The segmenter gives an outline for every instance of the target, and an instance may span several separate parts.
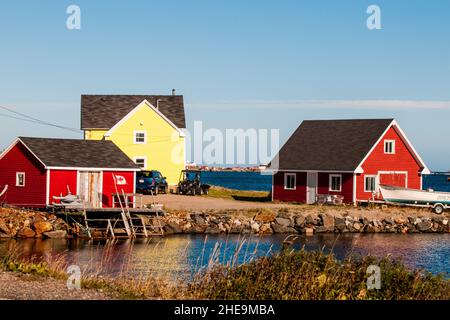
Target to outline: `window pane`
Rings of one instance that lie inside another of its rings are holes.
[[[145,159],[137,159],[136,158],[135,163],[142,168],[146,167],[145,166]]]
[[[141,142],[141,143],[145,142],[145,133],[136,133],[135,136],[135,141],[137,142]]]
[[[334,191],[340,191],[341,189],[341,177],[339,176],[332,176],[331,179],[331,190]]]

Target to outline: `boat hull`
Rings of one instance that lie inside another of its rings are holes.
[[[387,202],[396,203],[408,204],[425,205],[432,205],[437,204],[450,205],[450,192],[440,192],[428,191],[412,189],[403,188],[384,185],[380,185],[380,190],[384,200]]]

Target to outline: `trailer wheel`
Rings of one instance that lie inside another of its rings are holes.
[[[437,204],[433,209],[435,213],[440,215],[441,214],[443,213],[444,209],[443,205],[439,204]]]

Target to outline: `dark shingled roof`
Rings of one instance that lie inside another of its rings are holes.
[[[360,120],[313,120],[303,121],[297,129],[280,150],[278,154],[271,163],[271,168],[276,169],[276,161],[278,158],[280,170],[319,170],[354,171],[393,120],[394,119],[364,119]]]
[[[81,129],[110,129],[145,99],[155,107],[158,107],[160,112],[179,128],[185,128],[185,117],[183,95],[81,95]]]
[[[132,169],[137,169],[137,165],[111,141],[97,140],[61,139],[18,137],[47,167],[69,167],[92,168],[109,168]]]

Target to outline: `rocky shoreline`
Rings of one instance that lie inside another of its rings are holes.
[[[290,212],[260,212],[251,217],[247,214],[199,213],[170,214],[163,218],[162,222],[166,234],[256,234],[264,235],[277,234],[302,234],[311,235],[317,233],[432,233],[450,233],[449,217],[445,215],[428,217],[415,214],[410,216],[400,215],[395,215],[381,219],[377,218],[361,217],[344,212],[318,213]]]
[[[70,226],[62,219],[53,214],[49,214],[44,212],[32,211],[23,209],[7,208],[0,208],[0,238],[64,238],[76,236],[78,230]]]
[[[418,210],[392,210],[348,208],[338,210],[332,207],[306,207],[295,211],[282,209],[278,210],[232,210],[224,211],[210,210],[206,212],[170,212],[163,216],[160,220],[166,235],[177,234],[256,234],[260,235],[283,234],[302,234],[311,235],[321,233],[450,233],[449,214],[437,215]],[[9,208],[0,208],[0,238],[66,238],[83,236],[79,227],[74,223],[68,223],[60,217],[50,213]]]

